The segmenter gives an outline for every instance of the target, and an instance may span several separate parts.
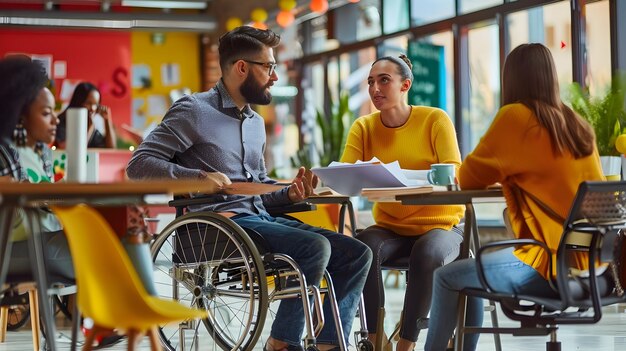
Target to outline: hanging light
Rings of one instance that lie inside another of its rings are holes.
[[[296,7],[297,3],[296,0],[279,0],[278,5],[281,10],[292,10]]]
[[[276,23],[280,25],[281,27],[285,28],[292,24],[293,23],[295,19],[294,15],[291,10],[281,10],[278,14],[276,18]]]
[[[361,0],[348,0],[348,2],[353,3],[357,3]]]
[[[253,21],[253,22],[249,24],[250,26],[261,30],[265,30],[269,28],[268,27],[264,22]]]
[[[238,27],[243,25],[243,23],[241,19],[237,17],[229,17],[225,24],[227,32],[228,31],[230,31]]]
[[[251,12],[250,17],[253,22],[265,22],[267,19],[268,15],[266,10],[262,8],[256,8]]]
[[[326,0],[311,0],[310,7],[311,11],[321,14],[325,13],[328,9],[328,1]]]

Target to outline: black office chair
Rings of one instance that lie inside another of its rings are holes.
[[[589,324],[596,323],[602,318],[602,306],[623,302],[626,298],[614,262],[621,262],[622,231],[626,226],[626,180],[616,182],[584,182],[580,185],[568,216],[564,221],[564,229],[557,252],[556,277],[550,282],[555,293],[544,296],[521,295],[497,292],[490,286],[482,270],[482,255],[489,249],[527,245],[537,245],[549,252],[546,244],[530,239],[509,240],[487,244],[479,249],[477,255],[478,274],[483,289],[463,289],[465,295],[479,297],[499,302],[504,313],[508,318],[520,322],[520,326],[513,328],[502,328],[464,327],[464,311],[460,310],[457,331],[456,350],[462,350],[464,333],[503,333],[518,336],[550,335],[550,339],[546,344],[546,350],[551,351],[561,350],[561,345],[555,336],[559,324]],[[589,271],[579,271],[570,266],[567,255],[573,252],[588,252]]]

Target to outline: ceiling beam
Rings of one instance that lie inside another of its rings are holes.
[[[217,29],[217,23],[214,17],[207,14],[135,13],[93,12],[63,11],[0,11],[0,27],[15,26],[47,27],[64,28],[81,28],[127,30],[162,31],[184,31],[210,33]]]

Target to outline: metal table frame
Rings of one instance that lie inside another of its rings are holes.
[[[503,194],[501,189],[473,190],[446,191],[409,195],[402,195],[396,196],[396,200],[405,205],[451,205],[456,204],[465,206],[464,238],[459,257],[460,259],[469,258],[470,254],[470,249],[476,250],[480,245],[478,230],[475,216],[474,203],[503,202]],[[465,319],[467,297],[461,293],[459,296],[459,304],[457,316],[457,333],[464,327]],[[459,351],[463,349],[462,338],[455,338],[455,350]],[[500,334],[494,334],[494,339],[497,351],[501,350]],[[492,312],[492,322],[497,328],[497,321]]]

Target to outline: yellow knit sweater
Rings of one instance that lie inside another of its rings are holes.
[[[546,243],[552,251],[552,258],[554,263],[559,242],[563,231],[562,224],[555,221],[535,202],[525,193],[530,193],[562,217],[566,218],[579,184],[586,180],[604,180],[597,151],[586,157],[575,159],[567,152],[559,157],[552,152],[551,140],[546,129],[540,126],[533,112],[524,105],[518,103],[507,105],[502,107],[488,130],[472,153],[466,157],[460,169],[459,180],[462,189],[480,189],[496,182],[501,182],[509,211],[509,215],[516,237],[533,239]],[[544,278],[548,278],[548,254],[536,247],[526,247],[515,250],[515,255],[522,261],[536,269]]]
[[[439,109],[422,106],[413,106],[408,120],[404,125],[394,128],[385,127],[378,112],[358,118],[351,127],[341,161],[353,163],[358,160],[366,161],[376,157],[384,163],[399,161],[401,169],[426,170],[434,163],[450,163],[459,166],[461,160],[453,124],[445,112]],[[373,210],[373,216],[377,225],[387,228],[400,235],[409,236],[421,235],[434,228],[440,228],[448,230],[454,225],[458,224],[464,213],[464,206],[410,206],[393,203],[375,203]]]

